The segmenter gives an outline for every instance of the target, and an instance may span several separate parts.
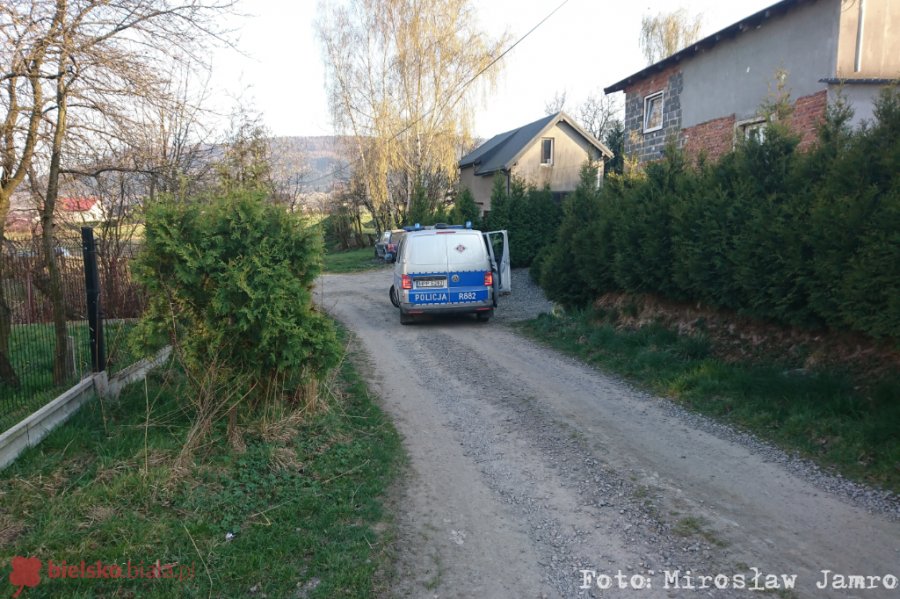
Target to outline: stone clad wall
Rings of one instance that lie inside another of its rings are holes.
[[[640,162],[652,161],[660,158],[669,137],[677,140],[681,125],[681,95],[683,88],[683,76],[680,70],[673,66],[641,81],[626,90],[625,147],[626,156],[638,158]],[[664,90],[663,119],[663,129],[649,133],[643,133],[644,103],[645,96]]]
[[[718,117],[685,129],[681,130],[681,116],[680,93],[683,88],[682,73],[670,70],[640,83],[628,89],[626,104],[626,131],[625,150],[626,156],[635,157],[642,163],[660,159],[668,139],[674,139],[690,158],[695,159],[702,153],[710,160],[715,160],[734,149],[736,118],[735,114]],[[828,98],[827,89],[816,93],[798,98],[794,103],[790,123],[791,129],[800,136],[800,150],[808,150],[817,139],[817,129],[825,116]],[[660,89],[662,75],[667,75],[663,125],[661,130],[646,134],[642,132],[644,98]]]

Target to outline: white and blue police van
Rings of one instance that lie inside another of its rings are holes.
[[[387,258],[394,263],[393,283],[389,291],[391,301],[400,311],[400,322],[407,325],[421,315],[456,313],[474,313],[479,321],[486,322],[493,314],[499,295],[511,293],[510,266],[507,231],[480,232],[467,225],[436,224],[432,227],[406,227],[407,232],[395,254]]]

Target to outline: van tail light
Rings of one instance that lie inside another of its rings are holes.
[[[412,281],[410,275],[402,275],[401,284],[402,289],[407,290],[412,290]]]
[[[489,287],[493,286],[493,273],[490,271],[484,273],[484,285],[488,287]]]

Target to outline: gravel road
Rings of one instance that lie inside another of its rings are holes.
[[[507,323],[550,309],[523,271],[514,273],[512,296],[503,300],[494,320],[484,325],[462,316],[403,326],[387,295],[391,274],[387,269],[351,275],[325,275],[318,280],[317,301],[353,331],[368,360],[361,368],[402,435],[410,458],[408,472],[394,493],[397,569],[390,577],[390,596],[415,598],[668,597],[759,597],[762,587],[784,597],[899,598],[900,587],[890,589],[900,575],[900,532],[896,498],[844,482],[741,434],[688,413],[518,335]],[[836,574],[886,577],[864,580],[866,589],[842,589]],[[784,576],[796,575],[795,590],[787,593]]]

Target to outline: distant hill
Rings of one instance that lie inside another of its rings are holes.
[[[273,170],[273,176],[278,182],[301,181],[303,192],[330,192],[336,183],[347,180],[350,174],[349,165],[343,146],[348,138],[340,136],[288,136],[270,138],[270,158]]]

